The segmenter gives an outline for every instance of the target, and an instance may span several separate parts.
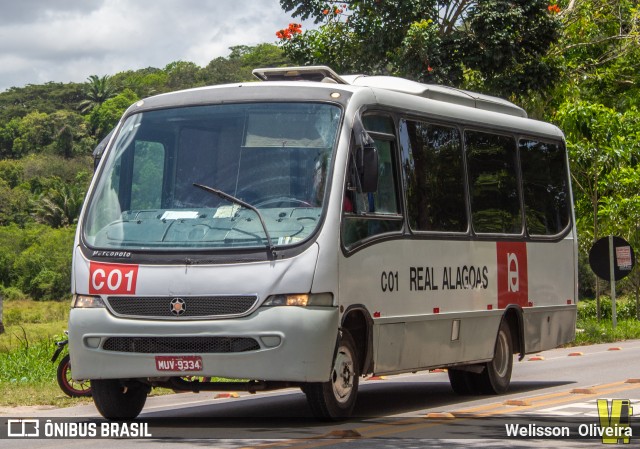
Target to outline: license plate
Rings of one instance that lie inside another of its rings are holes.
[[[159,371],[183,372],[187,371],[191,372],[198,371],[202,371],[203,368],[202,357],[198,356],[155,356],[156,368]]]

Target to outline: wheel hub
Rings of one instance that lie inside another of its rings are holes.
[[[337,400],[342,403],[348,401],[353,389],[353,382],[355,375],[353,367],[353,360],[349,351],[344,348],[341,348],[337,355],[333,370],[332,377],[333,390]]]

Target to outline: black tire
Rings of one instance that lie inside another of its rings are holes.
[[[146,385],[139,382],[123,382],[117,379],[104,379],[98,380],[92,379],[91,383],[93,399],[97,409],[104,418],[112,420],[118,420],[133,419],[137,417],[143,408],[150,388]]]
[[[331,372],[331,378],[328,382],[316,383],[307,383],[301,389],[306,394],[308,403],[314,416],[319,419],[329,421],[345,419],[351,416],[356,403],[359,381],[359,359],[355,344],[349,332],[345,330],[342,333]]]
[[[501,394],[507,391],[510,383],[513,365],[513,344],[510,329],[507,323],[503,321],[500,326],[497,337],[494,350],[494,358],[490,361],[478,366],[479,372],[469,370],[452,368],[448,369],[448,375],[452,389],[459,395]]]
[[[60,361],[57,368],[56,378],[59,386],[64,393],[70,397],[88,397],[92,395],[90,382],[88,380],[82,381],[77,381],[72,379],[70,361],[70,357],[67,353]]]
[[[509,326],[506,321],[503,320],[500,325],[495,345],[494,355],[493,359],[485,364],[485,368],[479,375],[479,385],[481,393],[490,394],[500,394],[504,393],[508,390],[510,383],[513,366],[513,343]]]
[[[469,371],[455,369],[450,367],[447,371],[450,383],[452,388],[456,394],[464,396],[477,394],[477,389],[475,383],[474,376],[477,377],[477,374]]]

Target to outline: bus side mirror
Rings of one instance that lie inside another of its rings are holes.
[[[356,165],[360,182],[361,192],[364,193],[376,192],[378,188],[378,151],[374,144],[366,144],[358,148],[356,155]]]
[[[114,131],[113,128],[101,141],[94,149],[92,154],[94,163],[94,173],[96,171],[105,150]]]

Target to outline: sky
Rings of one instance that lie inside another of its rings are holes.
[[[163,68],[171,62],[182,60],[205,66],[214,58],[229,55],[229,47],[237,45],[254,45],[265,42],[276,43],[275,32],[293,21],[301,22],[283,11],[277,0],[3,0],[0,9],[0,93],[11,87],[22,87],[28,84],[43,84],[47,82],[84,82],[91,75],[113,75],[122,71],[152,67]]]

